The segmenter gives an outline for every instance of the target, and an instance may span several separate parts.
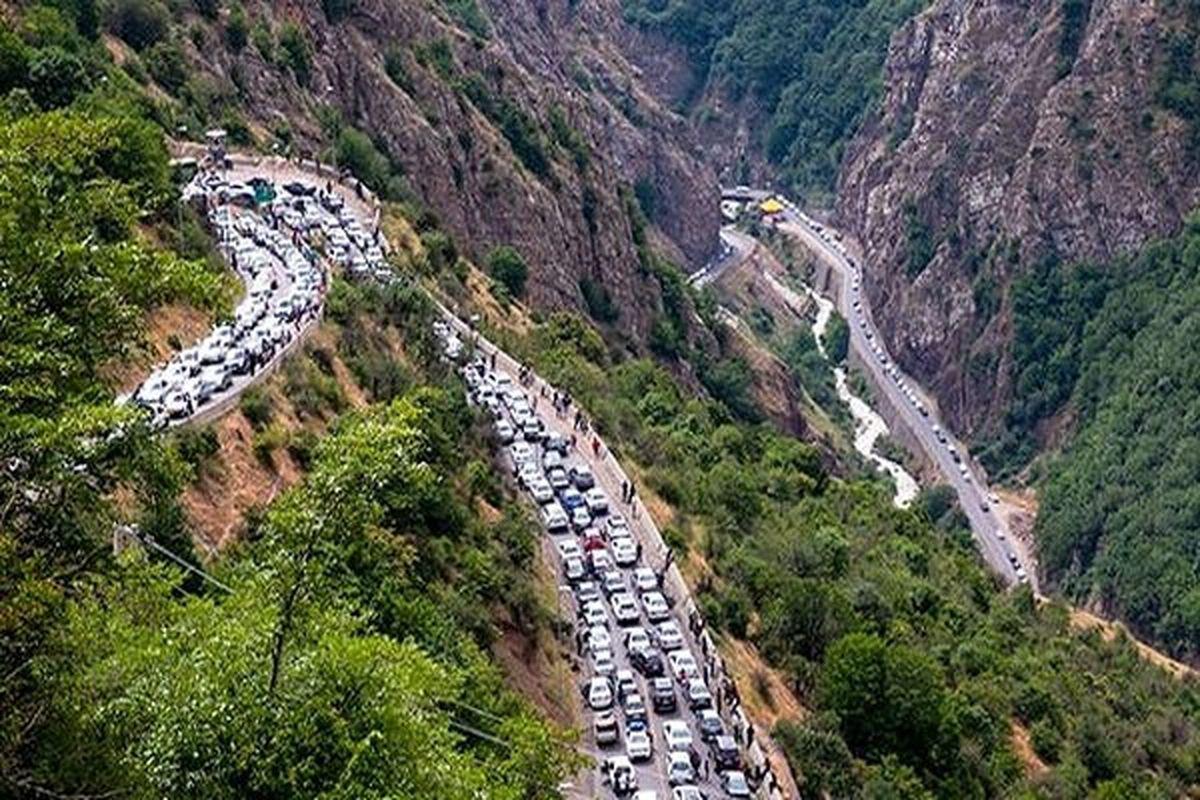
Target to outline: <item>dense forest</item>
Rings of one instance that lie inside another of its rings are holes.
[[[488,653],[496,610],[525,627],[547,621],[531,585],[536,527],[495,487],[480,487],[477,458],[487,456],[459,386],[426,356],[430,307],[400,285],[373,294],[335,283],[329,307],[349,338],[351,313],[409,319],[405,380],[391,380],[386,402],[330,420],[331,433],[306,447],[307,479],[249,518],[247,538],[200,574],[180,496],[212,451],[203,431],[153,436],[142,415],[114,403],[114,386],[124,364],[144,357],[147,314],[170,303],[225,315],[234,290],[196,216],[179,205],[158,110],[110,61],[96,37],[95,7],[82,2],[26,7],[20,27],[0,32],[0,455],[0,795],[7,797],[343,797],[550,798],[578,764],[571,743],[508,689]],[[114,529],[133,522],[156,548],[128,547],[114,555]],[[371,362],[365,345],[352,367],[364,376],[396,376]],[[475,496],[484,489],[499,513],[485,523]]]
[[[762,111],[761,148],[795,191],[808,195],[827,195],[834,187],[845,146],[882,90],[882,67],[892,31],[926,5],[928,0],[700,0],[624,0],[626,17],[636,24],[663,33],[685,46],[701,79],[696,92],[710,80],[738,97],[752,96]]]
[[[527,337],[496,332],[559,385],[570,386],[624,459],[638,464],[648,486],[675,511],[675,522],[663,532],[684,563],[702,563],[699,598],[711,623],[725,634],[750,640],[786,677],[812,714],[806,721],[783,723],[776,729],[807,794],[852,797],[1168,798],[1178,796],[1199,781],[1196,690],[1141,660],[1130,643],[1074,630],[1064,606],[1036,603],[1029,592],[1005,593],[980,563],[951,492],[932,489],[915,510],[896,510],[879,484],[830,476],[815,449],[762,424],[745,423],[724,401],[694,396],[654,362],[611,357],[597,333],[577,317],[555,314]],[[1036,764],[1014,742],[1029,741]]]
[[[1200,579],[1195,544],[1200,526],[1200,496],[1196,490],[1200,433],[1194,416],[1200,405],[1200,360],[1193,345],[1200,326],[1200,220],[1192,219],[1176,238],[1150,246],[1136,256],[1107,265],[1047,263],[1014,287],[1015,335],[1014,351],[1015,399],[1008,418],[1010,436],[1031,451],[1037,425],[1067,410],[1074,419],[1074,431],[1063,453],[1047,466],[1037,530],[1042,566],[1053,583],[1079,602],[1098,602],[1182,657],[1200,655]]]

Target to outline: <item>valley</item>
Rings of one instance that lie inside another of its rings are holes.
[[[1200,793],[1200,587],[1194,555],[1198,256],[1196,142],[1200,15],[1174,1],[1045,0],[1017,7],[992,0],[785,0],[776,4],[688,0],[31,0],[0,9],[0,675],[0,797],[31,798],[281,797],[479,800],[941,799],[1170,800]]]

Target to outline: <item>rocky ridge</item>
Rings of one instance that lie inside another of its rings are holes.
[[[1022,4],[993,0],[941,0],[899,30],[892,41],[885,69],[885,97],[853,142],[842,169],[837,212],[841,222],[859,236],[871,265],[866,287],[892,350],[903,364],[936,392],[950,421],[963,432],[978,432],[1001,416],[1011,391],[1006,360],[1012,333],[1007,290],[1013,280],[1043,258],[1109,260],[1175,230],[1200,197],[1200,177],[1187,123],[1156,105],[1160,59],[1175,21],[1162,3],[1151,0],[1041,0]]]
[[[494,245],[514,244],[530,264],[529,299],[541,308],[586,308],[581,281],[605,287],[621,317],[615,325],[632,343],[643,342],[661,307],[658,284],[638,260],[629,211],[635,185],[654,196],[650,236],[655,247],[685,269],[701,265],[716,247],[719,221],[716,178],[694,154],[687,125],[640,88],[639,74],[614,45],[625,34],[618,3],[607,0],[495,0],[481,4],[490,21],[485,36],[467,31],[441,4],[408,0],[355,0],[341,18],[331,22],[319,2],[292,2],[247,4],[247,16],[279,30],[290,21],[307,35],[312,49],[311,79],[303,86],[290,71],[269,62],[251,45],[236,54],[227,47],[188,47],[188,55],[213,82],[238,96],[240,105],[263,130],[288,125],[298,141],[315,148],[322,142],[323,106],[335,108],[343,120],[366,133],[403,172],[414,193],[426,202],[460,243],[478,260]],[[523,115],[532,127],[547,159],[543,169],[530,169],[507,139],[506,128]],[[389,74],[384,61],[390,54],[401,67],[403,87]],[[209,41],[220,41],[219,20]]]

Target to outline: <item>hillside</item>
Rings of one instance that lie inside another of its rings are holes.
[[[624,0],[625,17],[651,41],[633,40],[625,52],[644,67],[647,87],[687,114],[709,163],[713,164],[726,186],[738,183],[777,184],[792,193],[824,204],[831,200],[845,150],[860,124],[883,93],[882,66],[892,31],[926,5],[928,0],[852,0],[848,3],[825,0],[785,0],[781,2],[735,2],[731,0]]]
[[[687,125],[642,90],[636,71],[613,45],[624,36],[620,15],[608,3],[456,2],[348,0],[290,3],[198,3],[168,8],[155,0],[119,0],[117,7],[145,8],[163,23],[148,35],[111,24],[126,69],[158,84],[164,113],[196,139],[207,125],[226,125],[238,145],[294,153],[328,153],[390,199],[423,203],[463,248],[481,263],[495,246],[514,246],[531,266],[531,299],[544,308],[616,309],[629,348],[644,342],[661,307],[658,283],[641,267],[628,208],[635,197],[647,215],[656,248],[681,268],[698,267],[715,251],[718,216],[714,175],[694,154]]]
[[[842,797],[1114,797],[1169,798],[1195,791],[1200,775],[1183,739],[1170,746],[1159,734],[1171,730],[1194,742],[1195,686],[1143,659],[1131,639],[1074,625],[1068,608],[1054,603],[1039,605],[1027,590],[1007,593],[980,564],[959,513],[942,492],[928,492],[912,510],[897,510],[878,483],[841,478],[825,470],[818,450],[766,426],[746,422],[720,397],[696,397],[659,366],[644,359],[609,360],[585,321],[562,314],[529,328],[515,315],[477,306],[490,334],[557,385],[568,386],[622,461],[640,476],[639,488],[697,593],[705,615],[729,660],[743,665],[747,699],[769,720],[804,793]],[[1112,691],[1095,692],[1097,679]]]
[[[885,67],[885,96],[852,145],[840,179],[838,215],[860,237],[874,267],[867,288],[893,351],[906,368],[937,392],[942,409],[958,430],[998,442],[992,465],[1055,442],[1062,426],[1008,418],[1023,377],[1014,370],[1011,283],[1045,261],[1087,260],[1100,263],[1137,250],[1156,237],[1176,232],[1200,196],[1190,78],[1195,22],[1182,4],[1075,0],[1023,4],[972,0],[937,3],[895,35]]]

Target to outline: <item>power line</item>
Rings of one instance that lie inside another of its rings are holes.
[[[135,524],[118,528],[118,535],[127,535],[171,560],[189,572],[198,576],[230,594],[234,593],[233,589],[208,573],[187,561],[160,544],[150,535],[141,533]]]

